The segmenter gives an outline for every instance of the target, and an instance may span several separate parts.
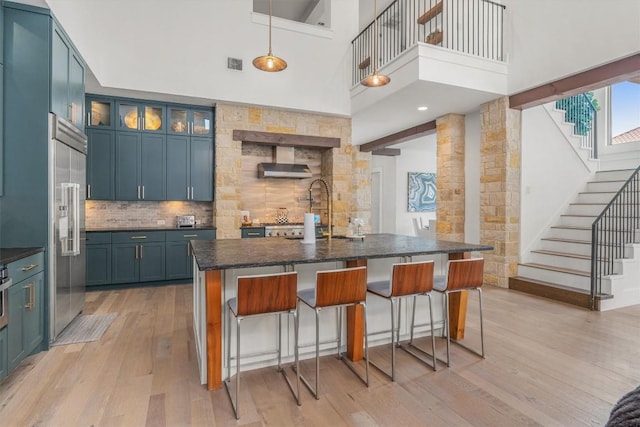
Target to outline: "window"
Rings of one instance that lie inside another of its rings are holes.
[[[616,144],[634,142],[640,142],[640,80],[635,81],[628,81],[612,85],[611,88],[611,143]]]

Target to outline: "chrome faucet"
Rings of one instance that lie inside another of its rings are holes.
[[[320,182],[324,188],[326,192],[328,201],[328,237],[327,235],[328,240],[331,240],[332,234],[332,199],[327,182],[322,178],[318,178],[311,182],[308,189],[309,193],[310,207],[310,213],[312,209],[312,198],[311,194],[313,185],[317,182]]]

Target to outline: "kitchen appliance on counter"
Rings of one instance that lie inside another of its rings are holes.
[[[8,269],[4,265],[0,270],[0,329],[8,325],[8,289],[12,284],[12,280],[8,276]]]
[[[86,196],[86,168],[87,136],[69,122],[50,112],[49,117],[49,215],[51,227],[49,229],[49,286],[51,294],[50,303],[50,338],[53,342],[62,331],[83,309],[85,302],[86,266],[85,200]]]
[[[182,216],[177,216],[177,228],[195,228],[196,224],[195,216],[193,215],[180,215]]]

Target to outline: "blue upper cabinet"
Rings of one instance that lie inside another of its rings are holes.
[[[115,125],[115,102],[112,98],[89,96],[86,99],[86,105],[88,111],[86,125],[87,129],[91,128],[102,129],[114,129]]]
[[[166,108],[164,104],[145,102],[141,103],[134,100],[129,101],[125,100],[119,100],[116,104],[117,115],[116,130],[125,131],[141,132],[166,134]]]
[[[211,109],[204,108],[200,109],[186,106],[177,106],[169,105],[167,108],[167,118],[168,124],[167,133],[170,134],[195,136],[206,137],[213,137],[214,126],[213,125],[213,113]]]
[[[73,123],[79,129],[83,129],[85,113],[84,94],[85,64],[65,34],[56,21],[52,19],[51,34],[51,111]]]

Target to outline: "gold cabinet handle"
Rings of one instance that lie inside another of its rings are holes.
[[[23,272],[29,271],[39,266],[37,265],[39,264],[29,264],[29,265],[22,267],[21,270]]]
[[[131,239],[145,239],[148,237],[146,236],[142,235],[144,236],[132,236]]]
[[[198,237],[198,234],[184,234],[183,236],[184,238],[191,237]]]
[[[25,308],[29,310],[33,310],[35,307],[35,283],[30,283],[23,288],[29,290],[29,301],[25,306]]]

